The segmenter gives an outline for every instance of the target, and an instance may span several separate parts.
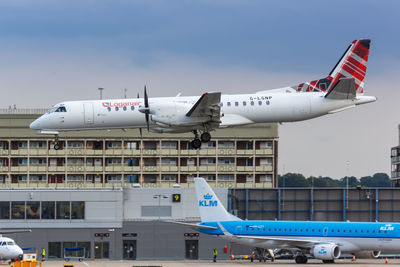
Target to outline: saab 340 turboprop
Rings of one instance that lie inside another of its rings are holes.
[[[327,77],[321,79],[303,83],[294,86],[245,94],[222,95],[221,92],[206,92],[199,97],[191,96],[185,96],[149,98],[145,87],[144,98],[128,99],[70,101],[59,103],[54,106],[47,112],[30,124],[30,128],[36,130],[41,134],[50,134],[56,136],[55,149],[59,149],[58,138],[59,132],[80,130],[146,128],[151,132],[164,133],[172,133],[193,132],[195,136],[191,144],[193,148],[200,148],[202,142],[207,142],[212,138],[209,132],[215,129],[258,123],[279,122],[292,122],[306,120],[341,111],[363,104],[376,101],[376,97],[364,95],[364,81],[369,53],[370,39],[362,39],[353,41]]]

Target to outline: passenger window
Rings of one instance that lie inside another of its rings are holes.
[[[109,107],[106,109],[110,112],[111,111],[111,107]]]
[[[231,103],[229,102],[227,102],[227,106],[231,106]]]
[[[123,110],[126,111],[127,109],[126,105],[125,107],[124,105]]]
[[[270,101],[267,100],[266,103],[268,106],[270,103]]]
[[[220,104],[220,107],[224,106],[223,105],[222,101]]]
[[[131,107],[132,112],[135,108],[134,106],[131,106]]]
[[[252,101],[250,102],[251,106],[254,106],[254,101]]]
[[[243,101],[243,106],[246,106],[247,102],[245,101]]]
[[[262,101],[258,101],[258,104],[261,105],[262,105]]]
[[[240,105],[239,104],[238,102],[235,102],[235,105],[236,107]]]
[[[119,107],[115,107],[115,111],[118,111],[119,109]]]

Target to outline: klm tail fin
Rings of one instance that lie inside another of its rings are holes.
[[[299,84],[299,85],[291,87],[298,92],[328,92],[334,88],[341,78],[354,78],[355,82],[356,94],[364,94],[364,83],[369,53],[370,43],[370,39],[361,39],[359,40],[354,40],[349,46],[327,77],[321,79]]]
[[[230,221],[236,221],[241,219],[227,212],[227,211],[222,204],[214,192],[211,188],[207,183],[204,178],[194,178],[195,188],[201,219],[202,222],[207,222]]]

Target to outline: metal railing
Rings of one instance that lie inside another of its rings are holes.
[[[46,113],[48,110],[48,108],[0,108],[0,114],[10,114],[29,115],[37,115]]]

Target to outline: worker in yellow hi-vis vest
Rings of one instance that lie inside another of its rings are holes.
[[[216,248],[214,248],[213,251],[213,262],[216,262],[217,256],[218,253]]]
[[[44,248],[42,248],[41,257],[42,255],[42,261],[45,261],[46,252]]]

